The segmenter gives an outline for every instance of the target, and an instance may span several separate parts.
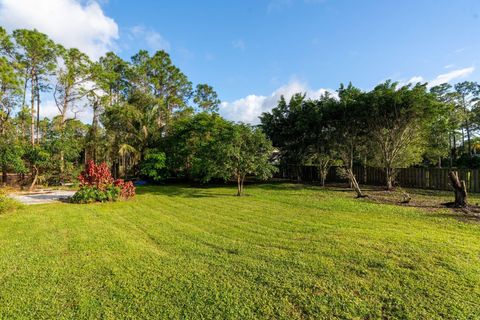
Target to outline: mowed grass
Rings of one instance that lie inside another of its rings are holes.
[[[234,187],[193,188],[178,186],[162,186],[139,189],[139,194],[134,200],[116,203],[84,205],[60,204],[31,206],[0,217],[0,319],[133,319],[137,318],[230,319],[268,318],[273,319],[333,319],[480,319],[480,224],[459,222],[450,212],[431,212],[353,199],[353,193],[287,184],[247,186],[248,197],[236,198]]]

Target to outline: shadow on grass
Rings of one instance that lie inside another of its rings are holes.
[[[480,223],[480,217],[478,216],[466,214],[460,211],[456,210],[454,211],[447,211],[437,212],[439,211],[430,214],[430,216],[437,218],[448,219],[454,218],[462,222]]]
[[[139,195],[160,195],[172,197],[197,198],[205,198],[228,197],[235,195],[233,188],[231,193],[221,193],[213,191],[213,189],[218,188],[224,188],[230,190],[232,187],[224,185],[218,186],[213,185],[203,186],[183,185],[175,184],[173,185],[161,185],[147,186],[137,187],[136,193]]]

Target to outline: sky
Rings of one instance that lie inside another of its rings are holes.
[[[36,28],[67,47],[77,47],[96,59],[107,51],[113,51],[126,60],[142,48],[153,52],[162,49],[169,53],[173,60],[194,84],[207,83],[214,87],[222,101],[219,113],[231,120],[258,124],[258,116],[274,107],[282,94],[288,97],[297,92],[305,92],[310,98],[316,98],[326,91],[334,91],[342,83],[350,82],[364,90],[370,90],[377,84],[388,79],[404,84],[428,81],[432,85],[448,82],[453,83],[466,80],[478,81],[480,73],[480,0],[474,0],[204,0],[149,1],[101,0],[94,1],[74,0],[0,0],[0,24],[10,31],[19,28]],[[53,102],[46,97],[44,115],[51,116],[56,111]],[[84,118],[91,116],[85,111]]]

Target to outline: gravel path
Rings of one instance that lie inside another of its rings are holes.
[[[41,190],[43,191],[21,193],[17,193],[9,194],[12,198],[26,205],[50,203],[60,201],[72,196],[76,191],[60,190]]]

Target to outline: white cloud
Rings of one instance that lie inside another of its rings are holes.
[[[414,85],[418,83],[422,83],[426,81],[425,80],[422,76],[414,76],[409,79],[405,81],[403,80],[399,80],[398,83],[398,87],[401,87],[406,85],[413,84]]]
[[[428,80],[423,77],[418,75],[412,77],[408,80],[403,79],[397,81],[399,87],[410,84],[412,84],[428,82],[428,87],[436,86],[444,83],[448,83],[456,79],[462,78],[466,77],[471,74],[475,71],[475,67],[466,67],[468,68],[456,69],[446,73],[440,74],[433,79],[432,80]],[[451,68],[455,65],[448,65],[444,68]]]
[[[244,41],[240,39],[238,40],[236,40],[232,42],[232,46],[237,49],[239,49],[243,51],[246,49],[246,45]]]
[[[314,90],[308,87],[309,86],[305,83],[295,80],[275,90],[270,96],[256,95],[249,95],[246,97],[230,102],[222,102],[220,109],[220,113],[226,118],[234,121],[255,124],[259,123],[258,117],[264,112],[268,112],[277,105],[278,101],[282,95],[288,100],[296,93],[306,93],[308,98],[316,99],[327,92],[334,94],[333,90],[322,89]]]
[[[161,50],[170,51],[170,43],[159,33],[151,29],[139,25],[134,27],[130,31],[131,35],[134,40],[141,40],[145,41],[146,45],[153,51]]]
[[[288,8],[295,4],[295,3],[300,1],[296,0],[270,0],[267,7],[267,12],[270,13],[277,11],[283,11],[283,10]],[[326,2],[328,0],[303,0],[303,3],[308,4],[322,4]]]
[[[271,0],[268,5],[267,8],[268,13],[274,12],[275,11],[279,11],[287,7],[289,7],[293,4],[294,0]]]
[[[82,121],[84,123],[91,123],[92,121],[93,113],[92,109],[86,106],[86,100],[85,103],[80,102],[66,114],[69,119],[75,118]],[[41,102],[41,106],[40,113],[41,118],[49,118],[51,121],[54,117],[59,115],[59,111],[54,100],[53,99],[49,99]]]
[[[455,79],[462,78],[467,76],[473,73],[475,69],[474,67],[470,67],[466,68],[454,70],[450,72],[438,75],[438,76],[429,82],[429,86],[434,86],[439,85],[443,83],[447,83]]]
[[[1,24],[9,30],[21,28],[31,29],[35,28],[48,35],[54,40],[67,47],[75,47],[80,49],[94,59],[96,59],[106,52],[113,49],[115,40],[118,39],[118,27],[115,21],[111,18],[106,16],[98,3],[94,1],[89,1],[85,4],[75,0],[0,0],[0,18]]]

